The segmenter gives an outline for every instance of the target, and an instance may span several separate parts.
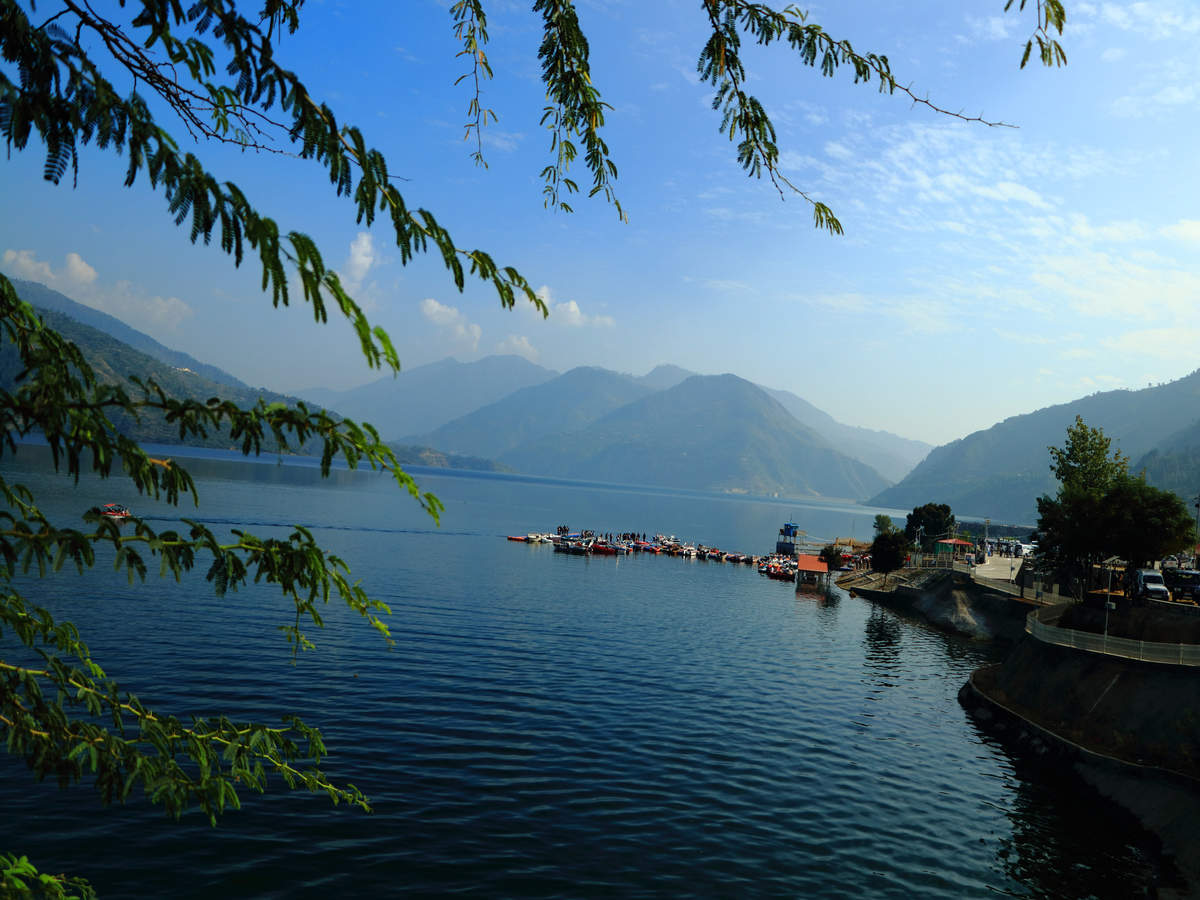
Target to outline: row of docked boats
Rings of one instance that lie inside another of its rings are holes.
[[[586,531],[554,534],[531,532],[524,536],[514,535],[506,536],[509,541],[531,543],[551,543],[556,552],[598,555],[623,555],[633,553],[661,554],[716,561],[755,565],[766,558],[682,541],[674,536],[656,535],[650,540],[605,536]]]
[[[798,591],[802,585],[822,586],[828,584],[828,568],[822,559],[792,549],[794,545],[776,548],[776,553],[761,556],[725,551],[713,547],[681,541],[674,536],[658,534],[648,541],[644,535],[628,534],[621,535],[597,534],[591,531],[570,532],[563,526],[554,534],[532,532],[524,536],[509,536],[508,540],[529,543],[551,543],[556,552],[580,555],[621,555],[633,553],[663,554],[699,559],[756,565],[760,574],[772,579],[796,584]]]

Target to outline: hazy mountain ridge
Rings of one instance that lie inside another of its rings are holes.
[[[888,479],[844,453],[841,443],[799,422],[762,389],[734,376],[721,376],[755,392],[754,400],[744,394],[733,405],[692,397],[686,390],[662,402],[683,404],[682,410],[658,408],[658,427],[640,424],[633,434],[622,436],[611,431],[587,433],[590,424],[644,398],[677,390],[691,378],[707,379],[674,365],[660,365],[640,378],[586,366],[561,375],[515,356],[493,356],[468,364],[447,358],[349,391],[312,390],[301,392],[310,401],[343,416],[373,423],[391,445],[425,445],[411,451],[427,461],[442,453],[464,466],[502,457],[506,463],[521,456],[556,459],[538,446],[560,446],[570,434],[585,433],[585,440],[602,440],[603,452],[574,454],[591,462],[567,477],[595,478],[601,468],[608,480],[643,480],[658,463],[645,467],[647,453],[664,463],[660,476],[672,483],[766,493],[782,492],[857,498],[886,486]],[[80,338],[103,377],[123,379],[122,371],[141,371],[119,348],[120,334],[155,346],[174,361],[153,375],[183,396],[224,396],[246,406],[260,397],[295,403],[295,397],[251,390],[226,373],[224,387],[195,375],[206,366],[183,354],[177,354],[104,314],[94,313],[98,324],[119,333],[113,338]],[[665,421],[682,430],[700,423],[709,445],[680,441],[660,427]],[[792,394],[779,395],[827,428],[847,428]],[[69,311],[88,316],[88,309],[35,284]],[[158,428],[142,439],[178,440]],[[692,448],[686,461],[673,455],[685,442]],[[434,423],[429,432],[411,430],[412,423]],[[527,461],[518,468],[537,474]],[[641,476],[629,471],[641,465]]]
[[[520,470],[571,478],[762,494],[862,498],[887,481],[870,467],[837,451],[820,435],[797,421],[776,401],[754,384],[732,375],[690,377],[669,390],[656,392],[619,408],[575,433],[552,435],[504,454],[501,461]]]
[[[130,388],[129,373],[154,380],[172,397],[205,401],[212,397],[230,400],[244,408],[253,406],[259,399],[295,405],[299,398],[249,387],[227,374],[228,381],[217,382],[198,373],[213,368],[163,347],[169,358],[194,363],[186,367],[173,365],[141,351],[106,331],[78,321],[69,313],[32,304],[47,325],[78,346],[102,383],[117,384]],[[399,462],[408,464],[495,471],[503,471],[504,467],[492,461],[446,454],[428,447],[394,446]],[[119,431],[142,442],[164,444],[179,444],[178,428],[154,414],[144,414],[139,422],[120,413],[112,417]],[[0,388],[13,389],[21,369],[20,359],[14,347],[6,340],[0,342]],[[221,449],[240,449],[240,441],[231,441],[227,434],[210,433],[208,438],[190,438],[187,445]],[[290,452],[319,452],[319,446],[292,447]],[[28,281],[16,286],[22,299],[31,302],[24,288]],[[269,438],[264,441],[263,452],[277,452]],[[78,305],[59,295],[71,308]],[[118,331],[133,331],[124,325]],[[103,321],[112,318],[99,313]]]
[[[110,315],[72,300],[59,292],[39,283],[15,278],[9,278],[21,299],[42,310],[47,310],[62,314],[79,323],[97,330],[160,362],[178,369],[186,369],[214,383],[249,390],[248,385],[218,367],[202,362],[187,354],[170,348]]]
[[[317,388],[302,390],[300,394],[351,419],[370,422],[386,440],[395,441],[430,432],[452,421],[524,388],[548,381],[560,374],[515,355],[495,355],[467,364],[451,358],[402,371],[394,377],[388,376],[354,389],[339,391]]]
[[[45,323],[80,348],[101,383],[124,385],[136,397],[138,392],[127,379],[130,374],[155,381],[170,397],[203,401],[217,396],[234,402],[243,407],[253,406],[261,398],[269,402],[296,403],[296,398],[227,383],[218,383],[200,375],[190,368],[177,367],[159,360],[130,346],[112,335],[76,320],[67,314],[50,309],[35,307]],[[137,421],[121,413],[110,414],[120,432],[145,442],[179,444],[178,426],[167,423],[161,415],[147,412]],[[7,389],[13,389],[20,369],[20,361],[15,347],[7,341],[0,342],[0,383]],[[210,433],[207,438],[191,438],[189,445],[219,448],[240,447],[240,441],[231,441],[227,434]],[[267,445],[264,450],[274,452],[275,446]]]
[[[768,394],[780,402],[789,413],[802,423],[822,434],[844,453],[869,465],[890,481],[898,482],[925,458],[934,446],[924,442],[903,438],[885,431],[845,425],[790,391],[764,388]]]
[[[641,383],[655,390],[665,390],[673,387],[697,373],[682,368],[671,364],[660,364],[645,375],[635,379]]]
[[[434,446],[449,452],[493,458],[499,458],[515,448],[553,434],[577,431],[604,415],[651,392],[652,388],[629,376],[594,367],[578,367],[546,382],[518,390],[507,396],[448,423],[430,433],[412,438],[412,442]]]
[[[1117,449],[1131,458],[1131,471],[1140,471],[1144,459],[1161,444],[1169,450],[1158,452],[1152,461],[1161,462],[1167,454],[1185,454],[1200,446],[1200,425],[1184,427],[1200,415],[1200,369],[1176,381],[1140,390],[1107,391],[1005,420],[989,428],[934,449],[904,480],[871,498],[870,504],[905,509],[931,501],[949,503],[958,514],[986,516],[1002,521],[1033,523],[1036,519],[1036,496],[1058,490],[1050,468],[1048,446],[1061,446],[1077,414],[1090,426],[1102,428]],[[1163,488],[1169,485],[1157,483],[1151,466],[1147,466],[1147,480]]]

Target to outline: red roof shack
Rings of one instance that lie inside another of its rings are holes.
[[[974,546],[972,542],[956,538],[954,539],[943,539],[936,542],[935,552],[939,554],[944,553],[952,553],[954,558],[958,559],[962,559],[967,551]]]

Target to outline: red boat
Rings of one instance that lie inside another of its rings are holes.
[[[124,505],[113,503],[108,503],[100,507],[100,514],[105,517],[116,520],[122,520],[130,518],[132,515],[131,511]]]

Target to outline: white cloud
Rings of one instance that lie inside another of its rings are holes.
[[[559,317],[561,321],[572,327],[596,326],[603,327],[611,327],[615,325],[615,321],[611,316],[603,315],[594,315],[590,316],[583,314],[577,302],[572,300],[562,303],[558,303],[553,306],[551,315]]]
[[[1108,48],[1102,52],[1100,56],[1101,60],[1108,63],[1112,63],[1120,61],[1127,55],[1127,51],[1123,48]]]
[[[48,263],[37,260],[32,250],[18,250],[6,249],[3,256],[4,266],[15,276],[23,279],[38,281],[52,286],[56,279]]]
[[[513,354],[523,357],[532,362],[536,362],[539,356],[538,352],[526,336],[510,334],[502,341],[497,344],[495,350],[496,354]]]
[[[129,281],[120,281],[110,290],[104,292],[94,299],[100,300],[90,304],[123,320],[139,330],[155,333],[174,332],[182,322],[193,315],[193,311],[189,305],[178,297],[148,296]]]
[[[3,255],[3,264],[13,276],[37,281],[62,292],[75,301],[107,313],[142,331],[155,335],[165,335],[175,331],[182,322],[193,315],[191,307],[179,297],[148,295],[139,287],[128,281],[121,281],[110,287],[97,284],[98,272],[76,252],[66,253],[64,267],[57,271],[49,264],[36,258],[34,251],[7,249]]]
[[[1163,227],[1161,231],[1164,236],[1178,240],[1193,243],[1200,243],[1200,220],[1181,220],[1175,224]]]
[[[1015,202],[1024,203],[1037,209],[1049,209],[1050,205],[1036,192],[1025,186],[1009,181],[1002,181],[993,186],[976,185],[969,187],[973,192],[981,196],[1006,202]]]
[[[359,232],[351,242],[348,260],[346,266],[347,284],[353,292],[361,286],[367,274],[378,261],[378,257],[375,250],[372,235],[367,232]]]
[[[972,35],[977,38],[987,40],[1005,40],[1011,35],[1016,24],[1016,20],[1012,17],[998,16],[990,16],[983,18],[968,18],[968,26]]]
[[[1093,225],[1084,214],[1071,215],[1071,232],[1077,237],[1090,242],[1107,242],[1124,243],[1144,240],[1150,235],[1145,225],[1136,221],[1116,221],[1100,225]]]
[[[478,324],[472,323],[457,309],[440,303],[432,298],[425,298],[421,304],[421,312],[430,322],[450,332],[456,341],[468,346],[473,351],[477,348],[483,330]]]
[[[834,141],[826,142],[824,149],[826,154],[832,158],[838,160],[846,160],[853,157],[853,151],[842,144]]]
[[[1112,254],[1081,247],[1074,254],[1048,255],[1032,263],[1032,281],[1046,290],[1046,296],[1065,301],[1077,316],[1117,320],[1123,329],[1133,324],[1144,325],[1185,321],[1195,313],[1196,297],[1200,296],[1200,273],[1160,263],[1153,267],[1142,264],[1129,256]]]
[[[1196,12],[1194,4],[1185,0],[1158,0],[1152,3],[1143,1],[1132,3],[1103,3],[1100,9],[1100,18],[1104,23],[1124,31],[1134,32],[1154,40],[1171,39],[1200,32],[1200,16]]]
[[[1172,84],[1165,86],[1151,97],[1151,102],[1160,106],[1177,106],[1190,104],[1196,99],[1196,90],[1192,85]]]
[[[66,276],[69,280],[81,284],[91,284],[96,280],[97,274],[96,270],[85,261],[76,252],[69,252],[66,257],[67,264],[66,269]]]
[[[558,302],[554,300],[549,286],[543,285],[534,292],[545,303],[550,313],[548,321],[552,323],[562,324],[572,328],[591,327],[612,327],[616,324],[612,316],[604,315],[585,315],[577,302],[573,300]],[[537,314],[537,310],[531,304],[528,308],[532,313]]]
[[[1124,331],[1113,337],[1105,339],[1101,342],[1103,348],[1110,353],[1123,355],[1135,360],[1152,360],[1167,371],[1177,367],[1189,367],[1195,364],[1195,348],[1200,338],[1200,328],[1190,328],[1174,327]]]

